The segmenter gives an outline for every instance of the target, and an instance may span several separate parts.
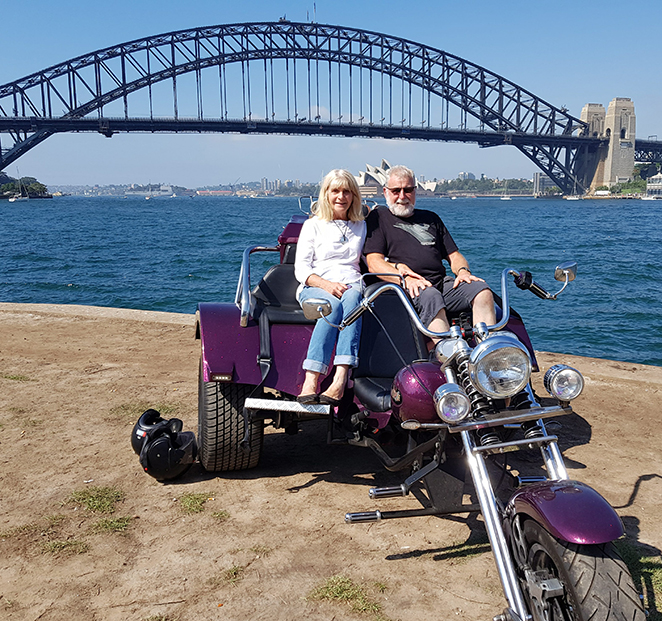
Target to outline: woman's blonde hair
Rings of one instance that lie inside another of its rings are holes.
[[[361,203],[361,197],[358,185],[355,178],[349,171],[341,169],[333,169],[325,177],[321,185],[319,197],[314,209],[314,214],[318,216],[321,220],[328,221],[333,220],[333,208],[328,198],[328,194],[329,190],[340,188],[349,190],[353,195],[353,199],[347,214],[349,220],[354,221],[359,221],[364,219]]]

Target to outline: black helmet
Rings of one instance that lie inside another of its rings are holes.
[[[139,444],[139,454],[140,462],[146,472],[159,481],[163,481],[176,478],[188,470],[195,461],[197,456],[197,444],[193,432],[182,432],[183,423],[180,419],[174,418],[166,421],[161,417],[159,412],[155,410],[147,410],[140,418],[136,424],[132,435],[132,445],[136,451],[136,445]]]
[[[151,409],[147,409],[140,417],[133,429],[131,439],[131,444],[134,451],[137,455],[140,455],[145,439],[147,432],[154,428],[158,423],[166,422],[157,410]]]

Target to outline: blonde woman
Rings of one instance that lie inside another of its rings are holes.
[[[295,264],[295,275],[300,284],[297,294],[300,303],[309,298],[324,298],[331,303],[332,311],[327,320],[337,325],[360,301],[362,291],[359,264],[366,233],[366,225],[362,215],[360,191],[354,177],[349,171],[337,169],[329,172],[323,180],[314,216],[304,223],[298,240]],[[303,403],[319,403],[337,405],[342,397],[350,368],[357,366],[361,320],[340,331],[321,319],[315,325],[303,367],[306,372],[301,392],[296,401]],[[331,384],[323,394],[318,394],[319,377],[328,373],[334,346],[336,351],[333,362],[335,370]]]

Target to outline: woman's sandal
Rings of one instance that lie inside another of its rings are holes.
[[[300,395],[296,397],[296,402],[303,404],[316,404],[320,402],[320,395],[313,393],[309,393],[311,394]]]
[[[340,404],[342,398],[338,399],[333,398],[325,394],[321,394],[320,396],[319,394],[319,403],[322,404],[327,405],[336,406]]]

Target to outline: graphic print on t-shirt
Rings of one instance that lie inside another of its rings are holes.
[[[393,226],[403,230],[414,237],[422,245],[427,246],[431,246],[435,244],[435,236],[430,232],[431,224],[414,224],[399,222]]]

